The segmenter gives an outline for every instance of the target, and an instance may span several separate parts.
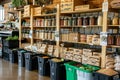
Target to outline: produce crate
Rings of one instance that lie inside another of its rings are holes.
[[[18,48],[19,46],[19,40],[5,40],[4,38],[3,42],[3,46],[5,46],[9,48]]]
[[[49,76],[50,74],[50,65],[48,60],[51,58],[47,56],[38,56],[38,71],[40,75],[45,76]]]
[[[64,64],[66,68],[66,73],[67,79],[65,80],[77,80],[77,78],[76,69],[74,65],[79,64],[75,62],[69,62]]]
[[[41,15],[42,11],[42,8],[40,7],[35,7],[37,8],[33,8],[34,12],[34,15]]]

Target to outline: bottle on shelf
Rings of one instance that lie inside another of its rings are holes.
[[[77,22],[78,26],[84,25],[83,24],[83,18],[80,14],[78,17],[78,21]]]

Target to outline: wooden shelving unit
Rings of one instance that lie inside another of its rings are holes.
[[[20,41],[20,45],[21,47],[21,42],[22,38],[21,35],[22,37],[21,32],[22,28],[30,28],[31,32],[32,32],[31,45],[35,44],[34,43],[34,40],[38,40],[42,41],[44,40],[36,37],[34,37],[33,33],[34,35],[33,31],[36,29],[43,30],[47,28],[55,28],[55,31],[59,33],[59,40],[56,41],[56,48],[58,52],[56,54],[57,56],[55,57],[59,57],[60,55],[60,43],[63,42],[75,43],[79,44],[83,44],[100,46],[102,47],[101,50],[101,54],[102,52],[101,57],[101,67],[104,68],[105,68],[106,61],[107,49],[108,47],[119,48],[120,48],[120,46],[113,45],[103,46],[90,43],[85,42],[81,42],[67,41],[62,41],[60,38],[60,30],[65,28],[69,29],[74,28],[85,28],[83,29],[90,28],[101,28],[102,30],[102,32],[107,32],[108,30],[108,28],[115,28],[113,27],[119,28],[120,25],[108,25],[107,22],[108,24],[107,20],[108,12],[110,11],[104,11],[103,13],[102,11],[102,8],[91,9],[87,10],[76,11],[66,12],[60,12],[60,7],[61,6],[57,5],[57,12],[52,14],[48,14],[34,15],[33,12],[33,8],[31,8],[31,16],[25,17],[21,17],[21,11],[19,11],[19,21],[21,26],[21,20],[24,19],[30,19],[30,27],[24,27],[20,26],[19,35],[20,33],[19,37],[20,35],[19,39]],[[60,18],[62,15],[75,14],[87,13],[91,13],[94,12],[102,12],[102,14],[103,14],[103,25],[89,25],[83,26],[85,25],[77,26],[60,26]],[[51,17],[51,16],[56,18],[56,26],[34,26],[34,19],[37,18],[41,18],[39,19],[46,17]],[[46,40],[50,41],[54,41],[55,40],[45,39]],[[104,2],[105,2],[109,0],[104,0]]]

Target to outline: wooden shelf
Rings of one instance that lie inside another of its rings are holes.
[[[120,46],[114,45],[108,45],[108,47],[119,48],[120,48]]]
[[[93,45],[102,46],[100,45],[95,44],[84,42],[78,42],[66,41],[60,41],[62,42],[66,42],[75,43],[82,44]]]
[[[56,26],[41,26],[43,27],[39,26],[36,26],[32,28],[56,28]]]
[[[56,13],[52,13],[54,14],[45,14],[37,15],[33,15],[33,17],[40,17],[51,16],[56,16]]]
[[[120,25],[107,25],[110,27],[119,27]]]
[[[94,27],[102,27],[102,25],[85,25],[87,26],[80,25],[82,26],[61,26],[61,28],[80,28],[78,27],[83,28],[88,28],[91,27],[89,28]]]
[[[22,28],[32,28],[30,27],[26,27],[22,26]]]
[[[22,17],[21,19],[30,19],[30,16],[24,16],[26,17]]]
[[[15,11],[23,11],[25,9],[23,8],[18,8],[20,9],[15,9]]]
[[[98,8],[94,9],[91,9],[78,11],[65,12],[61,12],[61,14],[73,14],[80,13],[93,12],[98,12],[102,11],[102,8]]]

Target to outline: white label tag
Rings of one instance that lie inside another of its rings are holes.
[[[32,38],[32,30],[30,30],[29,34],[29,38]]]
[[[55,31],[55,40],[58,41],[59,41],[59,32],[57,31]]]
[[[106,2],[108,1],[104,2],[102,6],[102,10],[103,12],[107,12],[108,10],[108,2]]]
[[[101,32],[100,35],[100,45],[103,46],[107,46],[107,35],[108,37],[107,32]]]

